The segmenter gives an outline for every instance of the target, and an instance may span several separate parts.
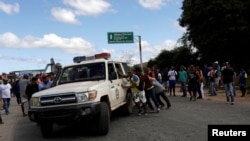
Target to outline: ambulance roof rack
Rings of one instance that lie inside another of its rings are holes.
[[[94,54],[93,56],[77,56],[73,58],[73,62],[75,63],[79,63],[83,61],[93,60],[98,59],[109,59],[111,57],[110,53],[102,53],[98,54]]]

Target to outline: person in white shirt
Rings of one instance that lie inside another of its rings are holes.
[[[6,115],[10,114],[9,113],[9,109],[11,97],[11,84],[9,84],[8,79],[3,79],[3,84],[0,85],[0,92],[1,92],[4,105],[4,107],[3,105]]]
[[[172,91],[173,93],[173,95],[176,96],[175,93],[176,81],[177,73],[174,69],[174,66],[171,66],[170,70],[168,72],[169,82],[169,86],[170,96],[172,96]]]
[[[159,68],[157,71],[157,80],[161,85],[162,83],[162,74]]]

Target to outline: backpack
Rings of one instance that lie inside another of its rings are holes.
[[[140,80],[140,77],[136,76],[138,75],[133,75],[131,79],[132,83],[134,83],[136,88],[141,91],[144,90],[145,86],[145,82]]]

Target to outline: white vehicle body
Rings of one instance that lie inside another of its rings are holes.
[[[90,117],[95,121],[97,129],[97,133],[103,135],[107,134],[109,130],[109,125],[111,112],[121,107],[125,107],[124,111],[128,114],[132,112],[132,98],[131,94],[128,90],[121,87],[127,80],[118,75],[117,69],[123,73],[128,72],[128,67],[126,63],[113,61],[109,59],[102,59],[94,59],[82,61],[63,67],[54,87],[35,93],[32,97],[30,103],[31,107],[29,111],[29,117],[31,121],[40,123],[42,133],[44,137],[49,137],[52,135],[54,123],[63,124],[79,120],[81,120],[86,117]]]

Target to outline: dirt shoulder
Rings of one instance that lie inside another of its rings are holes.
[[[208,91],[209,91],[207,86],[205,86],[204,89],[204,99],[207,100],[213,100],[222,102],[226,103],[226,99],[225,92],[224,88],[220,88],[217,92],[217,95],[215,96],[208,96],[210,95]],[[236,89],[236,91],[235,104],[239,103],[250,104],[250,94],[246,94],[245,97],[241,97],[241,91],[238,89]],[[176,87],[176,92],[179,94],[176,94],[181,96],[182,94],[183,93],[179,91],[180,89],[180,87]],[[188,96],[189,98],[189,95]]]
[[[217,101],[226,102],[226,99],[225,92],[224,88],[220,88],[217,92],[217,95],[215,96],[209,96],[208,89],[208,87],[204,87],[204,99],[207,100],[213,100]],[[244,97],[240,97],[241,95],[241,91],[237,89],[236,90],[235,104],[239,103],[250,104],[250,94],[246,94],[246,96]],[[177,89],[178,91],[178,88]]]
[[[225,90],[222,88],[221,88],[217,91],[217,95],[215,96],[209,96],[208,90],[209,89],[205,87],[204,90],[205,98],[203,99],[210,100],[214,100],[224,102],[226,102]],[[235,104],[239,103],[250,104],[250,94],[246,94],[245,97],[241,97],[241,95],[242,95],[240,90],[236,89]]]

